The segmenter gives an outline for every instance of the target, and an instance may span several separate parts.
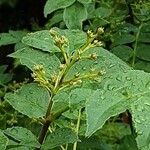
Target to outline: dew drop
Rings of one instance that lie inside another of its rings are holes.
[[[106,98],[102,95],[101,94],[101,99],[104,100]]]
[[[111,91],[115,89],[115,87],[114,86],[109,84],[107,87],[107,89]]]
[[[84,70],[86,70],[86,67],[81,68]]]
[[[134,83],[132,83],[132,86],[136,86],[136,84]]]
[[[97,65],[98,63],[98,61],[96,61],[95,60],[94,65]]]
[[[48,67],[51,71],[52,67],[51,66]]]
[[[138,131],[138,135],[142,135],[144,133],[142,131]]]
[[[146,88],[150,89],[150,81],[146,84]]]
[[[114,67],[116,65],[114,64],[110,64],[109,67],[110,68]]]
[[[144,103],[145,105],[150,106],[150,103]]]
[[[131,81],[131,78],[130,77],[126,77],[127,82],[128,81]]]
[[[137,119],[136,120],[135,122],[139,123],[140,125],[141,121]]]
[[[33,94],[33,91],[29,91],[30,94]]]
[[[122,77],[120,76],[118,76],[117,75],[116,80],[121,81],[122,79]]]

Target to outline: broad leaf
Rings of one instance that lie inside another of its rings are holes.
[[[67,50],[69,54],[71,54],[85,44],[87,40],[87,34],[85,32],[78,30],[71,30],[65,29],[67,30],[62,30],[58,28],[53,28],[60,36],[64,36],[68,39],[69,43],[69,46]]]
[[[131,107],[132,113],[132,117],[137,134],[137,138],[136,139],[138,146],[140,150],[148,150],[150,146],[149,135],[150,137],[150,116],[149,118],[150,114],[150,101],[149,96],[150,98],[150,93],[148,93],[146,97],[144,96],[140,96],[142,97],[137,100],[139,101],[135,101],[132,105]],[[148,82],[146,86],[150,89],[150,80],[149,78]]]
[[[13,140],[16,141],[16,144],[12,144],[14,145],[21,146],[19,145],[30,147],[34,147],[39,148],[40,146],[39,142],[37,140],[36,136],[29,130],[25,128],[19,127],[14,127],[10,128],[7,128],[4,132],[6,136],[8,136],[11,140],[15,139]]]
[[[11,81],[12,77],[12,75],[7,73],[4,73],[7,68],[7,66],[3,65],[4,66],[0,66],[0,85],[4,84],[10,81]]]
[[[135,41],[135,37],[133,35],[126,33],[118,33],[120,34],[116,33],[113,37],[112,39],[113,45],[114,46],[125,44],[134,42]]]
[[[52,149],[59,146],[69,143],[73,143],[78,141],[78,138],[75,132],[74,133],[71,129],[65,128],[61,128],[57,129],[52,133],[49,134],[46,139],[42,146],[42,150],[47,150]]]
[[[20,31],[16,31],[10,30],[9,33],[10,34],[14,37],[16,38],[16,41],[17,39],[19,43],[23,37],[27,34],[27,31],[22,31],[24,30]]]
[[[68,7],[69,6],[75,2],[75,0],[54,0],[56,1],[52,0],[47,0],[47,1],[44,8],[44,16],[47,17],[47,15],[51,13],[56,10]]]
[[[142,25],[141,32],[147,33],[150,32],[150,27],[149,29],[150,23],[150,21],[146,22]]]
[[[81,108],[85,107],[85,104],[89,96],[91,95],[92,91],[91,89],[79,88],[77,88],[73,90],[69,93],[69,101],[70,107],[75,109],[76,108]]]
[[[149,43],[150,43],[150,32],[148,33],[140,33],[138,41],[140,42]]]
[[[37,118],[42,117],[45,115],[47,106],[50,98],[49,96],[49,92],[45,89],[42,87],[38,86],[38,84],[32,83],[24,85],[23,86],[23,87],[15,92],[16,93],[7,93],[5,96],[5,100],[6,100],[17,110],[21,113],[26,115],[32,118],[33,117]]]
[[[135,65],[135,69],[140,70],[144,70],[145,72],[149,72],[150,74],[150,62],[148,61],[138,60]]]
[[[96,16],[95,17],[101,18],[105,18],[111,15],[112,11],[110,8],[106,7],[99,7],[96,9],[95,10],[93,13],[94,16],[92,17]]]
[[[56,11],[51,19],[49,19],[45,26],[46,26],[46,29],[49,29],[54,25],[62,21],[63,21],[63,12],[61,9],[60,11]]]
[[[82,29],[82,22],[87,19],[87,11],[83,4],[77,2],[72,5],[66,8],[65,8],[63,17],[65,22],[68,29]]]
[[[7,145],[8,145],[8,139],[2,132],[1,130],[0,132],[0,150],[5,150]]]
[[[137,47],[137,57],[138,57],[143,60],[150,61],[150,50],[149,52],[150,48],[150,45],[149,44],[139,43]]]
[[[117,56],[123,60],[127,62],[132,56],[133,54],[133,49],[128,46],[122,45],[120,45],[115,47],[110,51],[113,53]]]
[[[14,145],[11,147],[8,146],[7,150],[34,150],[36,148],[33,148],[25,146],[18,146],[20,145],[14,146]]]
[[[92,135],[95,131],[101,128],[107,119],[108,119],[112,116],[114,116],[130,108],[130,106],[132,103],[140,101],[141,103],[143,102],[139,100],[142,98],[141,97],[147,98],[147,93],[150,93],[150,89],[148,85],[150,81],[150,74],[146,73],[142,71],[133,71],[128,70],[126,73],[110,74],[106,75],[102,81],[98,89],[91,94],[87,103],[86,109],[87,113],[87,130],[86,135],[88,136]],[[93,114],[95,114],[94,123],[93,120]],[[142,123],[146,123],[147,126],[149,124],[145,122],[144,122]],[[141,106],[141,104],[138,105]],[[146,138],[145,141],[147,140]]]
[[[64,102],[66,106],[68,104],[69,107],[74,109],[78,108],[82,108],[85,107],[85,102],[86,104],[87,97],[89,97],[92,91],[91,89],[83,88],[75,88],[71,89],[67,89],[59,91],[54,97],[53,100],[55,102],[54,104],[54,108],[55,106],[56,101],[57,103],[61,103]]]
[[[15,53],[10,54],[9,56],[16,58],[19,58],[22,65],[26,65],[27,67],[33,71],[34,67],[37,65],[43,65],[44,68],[47,76],[49,77],[53,74],[58,72],[60,64],[60,62],[58,58],[53,54],[52,54],[45,52],[40,51],[35,49],[29,48],[31,47],[28,47],[24,48],[15,52]]]
[[[56,52],[60,51],[59,49],[54,43],[49,31],[47,30],[43,30],[39,31],[32,33],[27,34],[24,38],[23,36],[22,42],[27,45],[44,51],[52,52]]]
[[[1,33],[0,36],[0,46],[12,44],[19,43],[17,42],[21,41],[22,37],[27,34],[26,33],[25,31],[14,31],[10,30],[9,33]]]
[[[124,100],[124,96],[120,94],[119,94],[115,96],[115,93],[108,91],[103,91],[100,89],[99,89],[95,91],[87,98],[89,99],[87,103],[86,109],[87,117],[87,127],[86,136],[90,136],[104,125],[105,121],[109,119],[112,116],[114,116],[122,112],[124,112],[129,104]],[[94,120],[93,117],[93,113],[94,115]],[[116,90],[115,92],[117,92]]]
[[[96,47],[98,48],[92,48],[88,50],[87,51],[84,55],[84,56],[88,56],[95,53],[97,55],[97,59],[94,60],[90,59],[85,59],[81,60],[74,64],[70,70],[69,71],[65,78],[65,80],[67,80],[73,78],[75,74],[80,73],[80,75],[87,73],[89,73],[91,69],[95,69],[100,71],[100,70],[105,72],[108,73],[115,72],[119,70],[120,71],[124,72],[129,69],[130,70],[131,68],[129,66],[116,56],[115,55],[100,47]]]
[[[119,146],[118,150],[138,150],[136,141],[135,141],[134,137],[130,135],[126,135],[122,140],[121,138],[121,144],[119,144],[119,145],[118,148]]]
[[[94,1],[90,0],[78,0],[79,2],[85,4],[92,3]]]

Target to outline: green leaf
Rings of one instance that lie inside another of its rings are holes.
[[[140,33],[138,40],[139,42],[150,43],[150,33]]]
[[[99,87],[99,89],[95,90],[88,99],[89,99],[87,103],[86,109],[87,117],[87,128],[86,135],[88,136],[92,135],[92,134],[103,126],[106,120],[107,120],[112,116],[114,116],[120,113],[126,111],[124,110],[129,109],[131,104],[135,102],[138,102],[142,97],[146,98],[147,97],[147,93],[150,93],[150,87],[149,89],[150,83],[150,74],[146,73],[142,71],[135,71],[129,70],[125,73],[117,73],[109,74],[103,77],[102,81]],[[93,114],[95,114],[94,119],[93,118]],[[141,104],[138,105],[141,106]]]
[[[149,49],[150,51],[150,45],[149,44],[139,43],[137,46],[137,57],[138,57],[143,60],[150,61],[150,54]]]
[[[22,37],[27,34],[26,33],[25,31],[14,31],[10,30],[9,33],[1,33],[0,36],[0,46],[9,45],[10,44],[14,44],[20,41],[21,41]]]
[[[99,7],[96,9],[95,10],[93,15],[96,17],[101,18],[105,18],[110,16],[112,12],[112,10],[108,7]]]
[[[53,100],[55,102],[65,102],[65,104],[69,103],[68,104],[69,107],[74,109],[78,108],[82,108],[86,106],[85,105],[88,95],[89,97],[91,93],[91,89],[81,88],[77,88],[73,89],[67,89],[59,91],[54,97]],[[55,107],[55,104],[54,105]]]
[[[8,147],[7,150],[34,150],[36,148],[32,148],[25,146],[21,146],[17,145],[17,146]]]
[[[144,70],[145,72],[149,72],[150,74],[150,62],[148,61],[138,60],[135,65],[135,69],[138,70]]]
[[[78,0],[79,2],[84,4],[88,4],[93,2],[93,0]]]
[[[21,42],[19,42],[15,44],[14,50],[16,51],[27,47],[27,45]]]
[[[8,139],[2,132],[1,130],[0,132],[0,150],[6,150],[6,146],[8,145]]]
[[[18,31],[20,30],[17,31],[9,30],[9,34],[10,34],[18,40],[18,42],[22,40],[21,39],[27,34],[27,31],[22,31],[24,30]]]
[[[18,40],[14,37],[8,33],[1,33],[0,36],[0,46],[12,44],[14,44],[18,42]]]
[[[47,0],[47,1],[44,8],[44,16],[47,17],[47,15],[51,13],[56,10],[68,7],[69,6],[75,2],[75,0],[54,0],[56,1],[51,0]]]
[[[85,44],[87,40],[87,34],[84,32],[80,30],[71,30],[65,29],[67,30],[62,30],[58,28],[53,28],[60,36],[64,36],[68,39],[69,43],[69,45],[68,50],[67,50],[69,54],[71,54]]]
[[[7,93],[5,96],[5,100],[7,100],[14,108],[15,109],[19,111],[19,112],[28,116],[31,118],[33,117],[37,118],[42,117],[45,115],[47,106],[50,98],[49,96],[49,92],[45,89],[43,87],[37,86],[39,85],[35,83],[31,83],[29,84],[23,85],[21,89],[18,90],[14,93]]]
[[[115,47],[110,51],[121,59],[127,62],[127,60],[128,62],[131,57],[132,57],[133,53],[133,49],[128,46],[122,45],[120,45]]]
[[[82,29],[82,22],[87,19],[87,11],[83,4],[77,2],[72,5],[66,8],[65,8],[63,16],[65,22],[68,29]]]
[[[49,31],[47,30],[43,30],[39,31],[32,33],[27,34],[24,38],[23,36],[22,42],[27,45],[30,46],[31,46],[38,49],[49,52],[56,52],[60,51],[59,49],[54,43]]]
[[[47,29],[49,29],[54,25],[62,21],[63,21],[63,12],[61,9],[60,11],[56,11],[51,19],[49,19],[45,26],[46,26]]]
[[[150,98],[150,94],[149,92],[146,96],[145,98],[145,96],[141,96],[138,100],[139,101],[136,101],[132,104],[131,109],[132,115],[132,119],[134,123],[134,127],[135,127],[137,133],[137,137],[136,139],[138,147],[141,150],[148,150],[150,146],[150,141],[147,139],[149,139],[150,131],[150,110],[149,112],[150,108],[150,103],[149,96]],[[150,89],[150,78],[148,81],[147,79],[147,83],[146,87]]]
[[[127,135],[122,139],[121,140],[121,144],[119,144],[119,146],[118,150],[138,150],[136,142],[133,136],[129,135]]]
[[[150,27],[149,29],[150,23],[150,21],[147,22],[142,25],[141,32],[145,32],[146,33],[150,32]]]
[[[75,132],[74,133],[71,129],[67,128],[60,128],[58,129],[57,129],[52,133],[49,134],[46,139],[42,146],[42,150],[47,150],[63,145],[69,143],[73,143],[78,141],[78,138]]]
[[[80,75],[82,75],[86,73],[89,73],[91,69],[94,69],[104,71],[107,73],[110,73],[118,71],[118,70],[124,72],[131,69],[129,66],[116,56],[108,51],[100,47],[95,47],[97,48],[92,48],[87,51],[84,55],[84,56],[88,56],[93,53],[96,53],[97,55],[97,59],[93,60],[89,59],[84,59],[79,61],[72,66],[65,77],[65,80],[68,80],[74,77],[75,74],[80,73]]]
[[[132,9],[134,13],[134,14],[138,20],[141,20],[139,21],[144,22],[145,20],[145,22],[149,20],[150,19],[149,15],[150,17],[150,8],[149,1],[146,2],[146,0],[142,5],[139,3],[132,5]]]
[[[46,76],[49,77],[53,74],[57,73],[59,70],[60,62],[58,58],[53,54],[47,53],[48,52],[43,52],[39,50],[33,49],[29,47],[26,47],[11,54],[8,56],[15,58],[19,58],[22,65],[26,65],[27,67],[33,71],[34,67],[37,65],[43,65],[44,68],[46,73]]]
[[[100,89],[99,89],[95,91],[87,98],[89,99],[87,103],[86,109],[87,119],[87,127],[86,136],[90,136],[104,125],[105,121],[109,119],[112,116],[114,116],[120,113],[125,111],[127,108],[128,103],[124,100],[124,96],[120,94],[117,94],[117,96],[114,95],[115,93],[108,91],[103,91]],[[114,91],[117,92],[119,91]],[[94,117],[93,115],[94,113]]]
[[[125,44],[134,42],[135,41],[135,37],[133,35],[125,33],[118,33],[120,34],[116,33],[113,37],[112,39],[113,45],[114,46]]]
[[[34,147],[39,148],[40,146],[39,142],[37,140],[36,136],[29,130],[25,128],[19,127],[11,127],[13,128],[8,128],[4,131],[5,135],[9,137],[9,138],[13,140],[13,138],[15,142],[16,140],[16,144],[13,145],[17,145],[21,146],[19,145],[30,147]]]
[[[84,4],[85,7],[88,13],[88,15],[87,19],[92,19],[93,17],[93,13],[95,10],[95,3],[93,1],[92,3]]]
[[[92,91],[91,89],[79,88],[77,88],[73,90],[69,93],[69,103],[71,108],[79,108],[77,109],[85,107],[85,104],[89,96],[91,95]]]
[[[5,65],[1,66],[0,67],[0,85],[2,85],[8,83],[10,80],[11,82],[12,76],[13,75],[6,73],[4,73],[7,68],[7,66]]]

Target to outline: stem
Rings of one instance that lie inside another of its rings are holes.
[[[53,96],[52,94],[49,102],[49,104],[45,117],[46,118],[41,130],[39,136],[38,140],[41,145],[42,145],[43,142],[47,133],[49,127],[52,120],[50,116],[52,104],[53,104],[52,100]],[[36,150],[40,150],[40,148],[36,148]]]
[[[62,146],[60,146],[62,150],[67,150]]]
[[[69,149],[68,148],[68,144],[66,144],[65,150]]]
[[[52,110],[48,108],[47,113],[46,112],[47,117],[45,122],[40,132],[38,141],[39,141],[40,144],[42,144],[44,140],[48,130],[51,123],[52,122],[56,119],[60,117],[62,113],[63,113],[68,110],[69,110],[69,107],[68,106],[62,109],[58,112],[54,113],[56,114],[51,114],[51,111],[48,110]],[[40,150],[40,148],[36,148],[36,150]],[[50,102],[51,103],[52,103],[51,99]],[[52,105],[53,104],[49,105],[52,106]],[[49,112],[49,116],[48,114]]]
[[[71,61],[70,59],[70,62],[64,70],[63,74],[61,80],[62,78],[62,82],[67,73],[70,68],[78,61],[79,61],[80,55],[84,53],[84,52],[90,48],[90,45],[93,40],[94,40],[97,35],[96,35],[93,37],[88,39],[87,43],[80,48],[77,52],[76,54],[75,52],[73,56]]]
[[[76,133],[78,136],[80,124],[81,116],[81,109],[79,109],[78,120],[77,120]],[[77,142],[75,142],[73,146],[73,150],[77,150]]]
[[[60,49],[64,57],[66,63],[68,66],[69,63],[67,55],[64,49],[64,47],[61,47]]]
[[[49,126],[51,122],[50,120],[47,120],[44,124],[40,132],[38,140],[40,144],[42,144],[44,140],[48,130]],[[38,150],[40,150],[40,148],[35,149]]]
[[[135,44],[134,48],[133,53],[132,65],[131,65],[134,69],[135,63],[135,62],[137,50],[138,39],[140,34],[141,29],[143,24],[141,23],[139,27],[138,31],[136,35]]]
[[[134,24],[134,16],[133,11],[131,5],[131,1],[129,0],[125,0],[126,2],[126,4],[128,8],[128,13],[129,17],[125,18],[128,19],[126,21],[132,24]]]
[[[128,109],[127,112],[129,120],[130,129],[132,134],[134,135],[134,127],[133,126],[131,113],[130,113]]]
[[[46,136],[48,130],[51,123],[52,122],[56,119],[61,116],[61,114],[69,109],[69,107],[64,108],[58,112],[54,114],[51,113],[52,106],[53,104],[53,100],[52,102],[53,97],[58,91],[61,87],[63,83],[64,82],[62,82],[69,69],[73,66],[72,65],[78,61],[80,56],[80,53],[77,53],[80,51],[82,53],[86,51],[89,47],[89,46],[94,39],[96,37],[93,37],[88,40],[88,41],[84,46],[80,48],[78,52],[74,54],[72,58],[68,59],[66,54],[64,50],[65,49],[61,49],[62,52],[65,60],[66,62],[65,66],[59,73],[56,80],[54,87],[50,87],[50,90],[48,87],[48,89],[51,93],[50,92],[51,97],[49,103],[46,114],[45,115],[45,121],[40,132],[38,140],[41,146]],[[80,124],[81,110],[80,108],[77,124],[76,133],[78,134]],[[75,144],[74,142],[74,150],[76,150],[77,145],[77,141]],[[39,150],[42,148],[37,148],[34,150]]]

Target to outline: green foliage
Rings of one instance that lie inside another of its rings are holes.
[[[55,46],[51,36],[49,32],[50,31],[44,30],[46,31],[40,31],[33,33],[29,33],[27,36],[23,37],[22,42],[27,45],[35,48],[40,49],[44,51],[52,52],[56,52],[59,51],[57,47]]]
[[[14,7],[16,4],[18,0],[1,0],[0,3],[0,5],[5,4],[10,5],[8,6]]]
[[[71,5],[76,1],[74,0],[56,0],[58,1],[47,0],[46,5],[45,3],[44,13],[45,17],[49,14],[58,9],[66,8],[67,7]]]
[[[44,52],[28,47],[21,49],[10,55],[9,56],[16,58],[20,58],[20,62],[24,65],[25,65],[32,70],[33,70],[36,65],[41,64],[43,65],[46,70],[47,77],[48,76],[50,76],[52,72],[53,73],[57,72],[59,68],[58,68],[60,65],[60,63],[58,59],[55,55]]]
[[[30,117],[38,118],[44,116],[44,115],[46,112],[45,108],[48,104],[49,96],[48,91],[47,91],[41,87],[38,87],[38,85],[31,83],[32,84],[27,84],[25,85],[20,89],[13,94],[11,93],[7,93],[5,97],[5,98],[15,109],[24,114]],[[31,109],[26,109],[29,108]]]
[[[32,32],[27,34],[27,31],[9,31],[9,33],[0,33],[0,46],[15,44],[14,52],[8,55],[21,63],[17,66],[26,66],[32,73],[28,80],[22,83],[13,85],[9,82],[12,81],[12,75],[7,73],[6,66],[0,66],[0,105],[1,111],[0,120],[4,121],[3,113],[6,115],[5,109],[11,108],[12,115],[6,117],[10,116],[11,128],[5,122],[5,127],[1,127],[0,134],[0,149],[5,150],[26,150],[35,149],[39,150],[60,149],[64,150],[73,149],[85,150],[89,149],[114,150],[149,150],[150,144],[150,102],[149,98],[150,94],[150,55],[149,51],[150,43],[149,14],[150,6],[149,2],[143,0],[143,3],[137,1],[133,2],[125,0],[118,1],[105,0],[107,1],[81,0],[47,0],[44,9],[44,15],[48,20],[45,26],[38,31]],[[21,123],[21,119],[30,123]],[[30,124],[35,124],[31,128]],[[37,131],[40,127],[42,131]]]
[[[5,72],[7,68],[7,66],[3,65],[4,66],[0,66],[0,85],[3,85],[9,82],[10,80],[11,82],[12,76],[13,75],[6,73]]]
[[[1,150],[5,150],[8,143],[8,138],[4,136],[3,132],[1,130],[0,133],[0,148]]]
[[[18,127],[14,127],[12,128],[7,128],[4,132],[4,134],[10,138],[11,139],[8,144],[10,146],[16,147],[21,146],[34,147],[38,147],[36,148],[40,147],[40,145],[37,140],[36,138],[31,131],[27,130],[26,128]]]
[[[14,31],[10,30],[9,33],[1,33],[0,36],[0,46],[6,45],[19,43],[21,41],[22,37],[26,35],[26,32],[24,31]]]
[[[66,8],[65,8],[63,16],[64,20],[65,23],[68,29],[82,29],[82,22],[87,19],[87,11],[84,6],[85,5],[83,5],[80,3],[77,2],[72,5]],[[80,11],[77,10],[79,9]]]
[[[73,143],[79,140],[78,139],[78,138],[75,132],[74,133],[71,129],[63,128],[62,129],[58,129],[54,132],[48,135],[44,143],[43,144],[42,148],[43,150],[47,150],[52,149],[61,145],[63,145],[69,143]]]

